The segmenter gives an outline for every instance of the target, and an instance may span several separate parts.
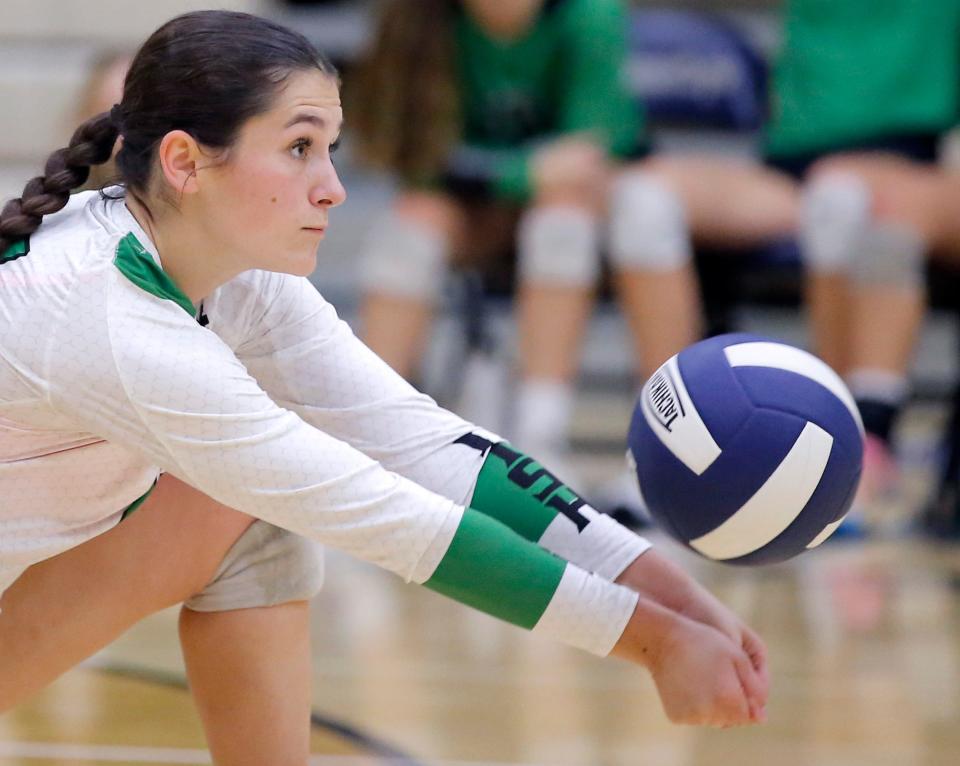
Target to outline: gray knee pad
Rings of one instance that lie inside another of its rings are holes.
[[[322,548],[308,539],[257,519],[241,536],[230,549],[213,578],[204,590],[185,601],[184,605],[194,611],[211,612],[268,606],[310,599],[318,593],[323,584],[323,561]]]
[[[432,302],[436,300],[441,290],[448,256],[448,244],[443,236],[416,221],[409,220],[392,211],[373,227],[361,264],[360,280],[363,290]]]
[[[622,270],[672,271],[690,262],[692,255],[689,229],[683,204],[679,196],[660,179],[648,172],[636,171],[623,174],[614,183],[611,191],[609,244],[611,264]]]
[[[531,284],[582,287],[594,286],[600,272],[600,259],[598,247],[598,228],[595,216],[585,209],[569,205],[546,205],[533,208],[523,215],[518,230],[518,269],[521,280]]]
[[[829,273],[848,273],[863,234],[870,224],[872,200],[869,188],[855,173],[836,171],[822,174],[814,179],[804,187],[801,200],[799,240],[805,264],[814,272]]]
[[[849,273],[852,282],[862,285],[903,287],[920,289],[924,279],[924,264],[927,247],[920,233],[907,225],[884,221],[873,221],[864,231],[855,249]]]

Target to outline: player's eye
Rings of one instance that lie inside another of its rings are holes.
[[[297,159],[302,159],[306,157],[312,144],[311,140],[307,138],[301,138],[294,142],[289,149],[291,156]]]
[[[329,154],[334,154],[340,147],[341,143],[341,139],[339,137],[329,146]]]

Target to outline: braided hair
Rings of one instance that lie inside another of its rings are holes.
[[[71,190],[84,184],[90,174],[90,166],[102,164],[110,159],[119,131],[106,112],[83,123],[75,132],[68,146],[52,153],[46,163],[43,175],[32,178],[25,186],[21,196],[7,202],[0,213],[0,254],[17,241],[25,238],[37,230],[44,215],[60,211],[67,203]]]
[[[118,136],[122,139],[116,162],[120,180],[127,190],[144,198],[148,192],[160,141],[169,131],[183,130],[204,146],[218,151],[231,147],[245,121],[268,110],[291,73],[315,69],[336,79],[336,69],[305,37],[274,22],[249,14],[226,11],[201,11],[179,15],[156,30],[137,52],[125,80],[122,101],[109,112],[96,115],[79,126],[66,148],[55,151],[47,160],[43,175],[30,179],[20,196],[7,202],[0,213],[0,254],[38,229],[44,217],[65,207],[71,192],[86,183],[91,167],[110,161]]]

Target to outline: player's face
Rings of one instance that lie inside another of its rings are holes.
[[[208,230],[234,255],[242,269],[255,268],[301,275],[312,273],[316,263],[316,252],[329,222],[329,210],[344,201],[346,195],[331,160],[331,152],[339,136],[343,118],[338,87],[332,78],[315,70],[292,74],[268,111],[254,117],[245,123],[225,163],[206,169],[204,185],[208,190],[212,181],[215,204],[206,206]]]

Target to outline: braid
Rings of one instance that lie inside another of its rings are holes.
[[[110,159],[120,131],[108,113],[102,113],[83,123],[75,132],[68,147],[56,151],[50,155],[44,169],[44,175],[33,178],[26,184],[21,197],[8,201],[0,214],[0,255],[14,243],[30,235],[37,230],[44,216],[59,211],[67,204],[71,191],[84,183],[89,175],[91,166],[103,164]]]

